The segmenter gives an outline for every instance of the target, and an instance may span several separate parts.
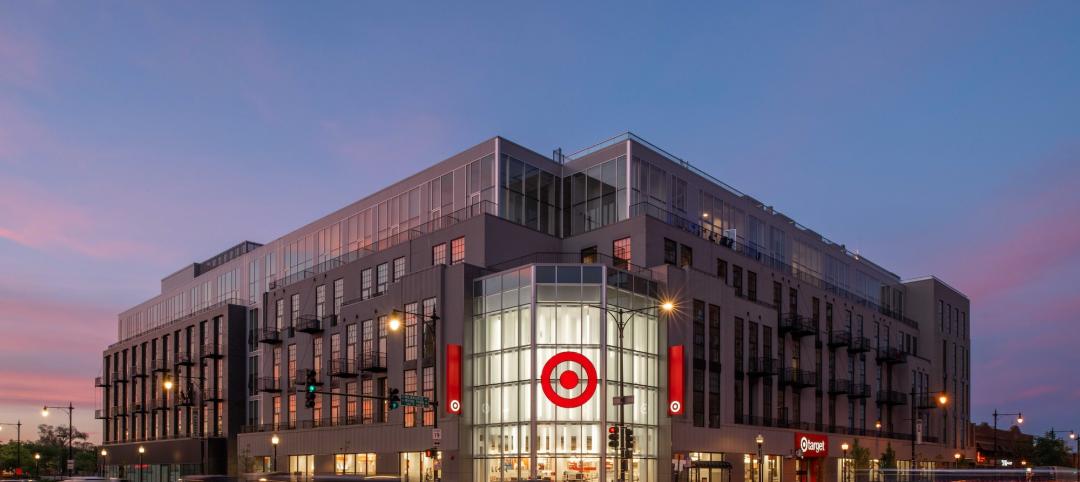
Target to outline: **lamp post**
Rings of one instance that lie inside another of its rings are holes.
[[[848,478],[847,461],[847,453],[849,449],[849,443],[845,442],[841,444],[843,456],[841,460],[841,468],[842,476],[841,478],[842,482],[847,482]]]
[[[201,403],[196,408],[199,414],[200,425],[198,430],[200,449],[200,474],[206,474],[205,460],[206,444],[206,438],[202,432],[201,425],[206,422],[201,416],[202,412],[202,391],[204,387],[205,378],[200,374],[199,376],[193,376],[180,373],[176,373],[178,378],[183,378],[187,380],[187,391],[181,390],[177,396],[189,398],[193,397],[192,393],[197,388],[200,394],[199,397]],[[164,375],[162,382],[162,387],[166,392],[170,392],[176,385],[173,380],[171,375]]]
[[[995,462],[994,466],[996,467],[1000,465],[1000,461],[998,445],[998,416],[1016,416],[1017,424],[1022,424],[1023,420],[1022,413],[1019,411],[1015,413],[999,413],[996,408],[992,414],[993,418],[993,454],[995,458]]]
[[[910,470],[914,472],[916,464],[916,423],[918,416],[919,405],[917,397],[925,396],[929,397],[932,393],[936,395],[936,402],[938,407],[945,407],[948,402],[948,396],[944,390],[940,391],[915,392],[914,383],[911,388],[910,398],[911,412],[910,422],[911,424],[911,466]]]
[[[430,316],[425,314],[402,310],[395,309],[391,311],[388,328],[392,331],[398,331],[403,323],[403,315],[410,315],[418,317],[426,330],[427,324],[431,324],[430,332],[436,339],[433,344],[436,369],[436,373],[433,377],[433,400],[429,401],[433,411],[433,428],[437,429],[439,416],[438,409],[438,388],[437,384],[438,376],[437,371],[438,361],[438,345],[436,329],[436,323],[440,319],[433,309]],[[421,393],[423,390],[423,375],[421,369]],[[421,410],[421,426],[423,423],[423,410]],[[425,336],[422,341],[426,344],[428,341]]]
[[[1080,482],[1080,437],[1075,430],[1070,432],[1070,439],[1074,440],[1076,444],[1076,448],[1074,452],[1074,459],[1077,470],[1076,473],[1076,480]]]
[[[271,471],[276,472],[277,448],[280,440],[277,434],[274,434],[271,439],[271,443],[273,448],[273,455],[271,463]]]
[[[69,414],[68,435],[68,461],[73,464],[73,451],[72,447],[73,435],[72,414],[74,409],[73,405],[70,401],[68,407],[60,406],[43,406],[42,415],[44,417],[48,417],[49,413],[49,409],[57,409],[64,410]],[[72,475],[67,468],[66,462],[64,466],[65,467],[64,472],[65,475]]]
[[[759,476],[758,478],[759,482],[763,482],[764,473],[764,469],[763,448],[764,439],[763,435],[759,433],[756,437],[755,441],[757,445],[758,467]]]
[[[100,452],[102,459],[101,468],[101,472],[103,476],[107,473],[107,459],[108,453],[106,449],[102,448]]]
[[[138,482],[142,482],[143,476],[143,469],[144,471],[143,462],[143,456],[145,452],[144,446],[140,445],[137,450],[138,450],[139,469],[139,473]]]
[[[955,467],[959,468],[960,462],[962,458],[962,454],[958,452],[954,453]]]
[[[4,425],[12,426],[16,426],[17,430],[17,452],[16,450],[17,457],[17,461],[16,465],[17,469],[21,470],[22,466],[21,465],[21,420],[18,420],[15,424],[7,423],[0,423],[0,430],[2,430]]]
[[[40,453],[35,453],[34,455],[36,470],[36,472],[38,479],[41,479],[40,462],[40,457],[41,459]]]

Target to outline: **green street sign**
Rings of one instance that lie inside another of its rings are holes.
[[[408,406],[413,406],[428,407],[430,404],[430,399],[424,396],[415,395],[407,394],[401,394],[400,399],[401,405]]]

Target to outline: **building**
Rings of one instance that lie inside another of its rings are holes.
[[[111,470],[128,473],[139,464],[139,445],[151,482],[194,471],[329,473],[404,475],[406,480],[614,480],[624,467],[632,480],[765,480],[772,482],[838,480],[843,443],[866,447],[874,458],[891,445],[902,467],[950,462],[957,451],[971,458],[968,299],[933,276],[907,281],[630,133],[568,155],[545,156],[496,136],[267,244],[244,243],[204,263],[196,263],[164,279],[161,294],[119,315],[119,341],[105,352],[100,384]],[[625,465],[609,445],[609,429],[617,425],[631,429],[635,444]],[[133,362],[151,372],[134,384],[113,373]],[[309,379],[315,382],[310,406],[305,391]],[[178,386],[159,390],[167,377]]]
[[[1016,424],[1011,424],[1009,429],[996,429],[984,422],[977,425],[972,423],[971,428],[976,451],[975,461],[978,465],[992,467],[999,463],[1003,466],[1022,466],[1028,457],[1032,454],[1035,436],[1023,433]]]

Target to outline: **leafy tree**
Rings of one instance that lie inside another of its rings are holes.
[[[59,447],[67,447],[69,435],[69,431],[67,425],[55,426],[41,423],[38,427],[38,444],[41,445]],[[76,428],[72,428],[70,435],[74,439],[71,446],[86,449],[90,447],[88,443],[88,434],[80,431]]]
[[[885,469],[891,469],[896,468],[896,453],[889,443],[881,455],[880,460],[880,468]]]
[[[850,458],[854,460],[854,466],[855,470],[865,470],[870,468],[871,464],[871,454],[869,449],[860,446],[857,439],[856,439],[853,444],[849,453]]]
[[[1052,432],[1047,432],[1044,436],[1036,437],[1031,452],[1029,463],[1036,466],[1070,466],[1070,455],[1068,449],[1064,440],[1057,438],[1056,434]]]

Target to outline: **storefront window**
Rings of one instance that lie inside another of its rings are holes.
[[[607,448],[606,427],[619,421],[619,412],[609,399],[622,391],[635,402],[622,406],[624,423],[634,431],[636,442],[628,480],[647,481],[656,473],[659,362],[658,323],[655,310],[623,315],[625,327],[620,345],[615,313],[656,305],[656,283],[599,266],[565,265],[539,265],[480,278],[474,286],[474,314],[467,368],[472,374],[473,439],[476,480],[490,482],[536,478],[554,481],[610,479],[615,478],[617,463]],[[626,386],[618,384],[624,375]]]

